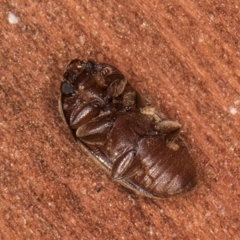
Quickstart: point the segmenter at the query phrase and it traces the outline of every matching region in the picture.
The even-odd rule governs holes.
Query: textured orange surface
[[[0,34],[0,194],[0,239],[174,239],[240,239],[239,205],[240,199],[240,57],[240,26],[239,1],[203,1],[176,0],[172,1],[60,1],[29,1],[23,0],[18,3],[2,0],[0,12],[1,29]],[[183,126],[182,136],[185,140],[196,163],[198,175],[198,185],[193,192],[173,198],[154,200],[140,197],[111,181],[81,150],[70,134],[69,129],[62,120],[57,108],[60,81],[66,64],[75,57],[105,62],[115,66],[126,75],[133,86],[146,95],[171,119],[179,121]],[[9,12],[14,13],[19,20],[15,24],[8,22]]]

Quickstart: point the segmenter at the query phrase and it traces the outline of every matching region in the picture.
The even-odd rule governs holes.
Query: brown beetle
[[[113,180],[136,192],[149,197],[167,197],[190,190],[196,183],[196,172],[193,162],[185,145],[179,137],[180,125],[178,122],[170,121],[161,113],[156,112],[147,100],[131,86],[122,73],[113,66],[106,64],[95,63],[91,61],[83,61],[76,59],[69,63],[65,72],[61,86],[61,96],[59,104],[60,111],[70,128],[75,138],[81,142],[81,146],[92,156],[95,161],[103,167]]]

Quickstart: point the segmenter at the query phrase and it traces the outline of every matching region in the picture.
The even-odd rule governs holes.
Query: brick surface
[[[240,239],[239,207],[240,195],[240,72],[239,68],[240,60],[239,46],[240,32],[240,4],[238,0],[206,1],[173,0],[167,1],[87,1],[65,0],[60,3],[52,1],[31,1],[24,0],[17,2],[2,0],[0,12],[1,29],[0,34],[0,194],[0,239],[112,239]],[[193,192],[168,199],[153,200],[141,197],[112,182],[81,150],[70,134],[69,130],[60,117],[57,106],[61,77],[68,62],[75,57],[105,62],[114,65],[126,75],[133,86],[146,95],[170,118],[179,121],[183,126],[182,136],[185,140],[196,163],[198,175],[198,184]]]

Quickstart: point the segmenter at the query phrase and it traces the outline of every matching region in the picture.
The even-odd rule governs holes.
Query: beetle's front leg
[[[72,129],[76,129],[85,124],[91,120],[98,115],[101,109],[100,109],[99,105],[95,104],[80,102],[76,104],[70,116],[69,120],[69,124]]]

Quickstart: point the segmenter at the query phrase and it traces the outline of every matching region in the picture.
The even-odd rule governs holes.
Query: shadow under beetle
[[[155,109],[143,96],[132,87],[121,72],[113,66],[106,64],[97,63],[75,59],[70,62],[65,71],[61,85],[61,95],[59,103],[60,112],[70,128],[75,138],[80,141],[82,148],[93,157],[94,160],[103,167],[113,180],[134,191],[148,197],[167,197],[190,190],[196,183],[196,171],[191,157],[183,141],[179,138],[179,134],[181,126],[178,122],[168,120],[162,113],[155,111]]]

